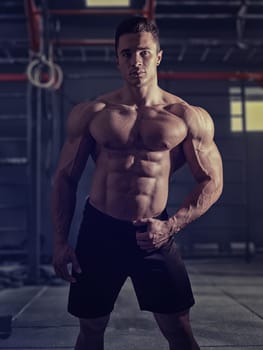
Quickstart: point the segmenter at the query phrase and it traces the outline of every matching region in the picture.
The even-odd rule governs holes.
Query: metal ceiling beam
[[[53,39],[52,44],[60,46],[104,46],[113,46],[114,44],[114,40],[112,39],[57,39],[59,40],[54,40]]]
[[[234,52],[236,50],[234,49],[236,48],[232,47],[228,49],[222,59],[223,62],[226,62]]]
[[[15,20],[23,20],[24,22],[25,18],[24,14],[0,14],[0,20],[9,20],[7,21],[12,20],[10,21]]]
[[[153,19],[155,16],[155,10],[156,4],[156,0],[146,0],[145,5],[145,9],[147,12],[147,16],[149,19]]]
[[[263,19],[263,14],[252,14],[238,15],[227,13],[222,13],[218,14],[212,13],[195,13],[191,14],[175,13],[158,13],[154,16],[158,19],[197,19],[202,20],[211,19],[209,20],[218,19],[236,19],[237,17],[241,19]]]
[[[172,46],[185,44],[187,41],[187,45],[200,46],[213,46],[232,45],[236,43],[236,41],[232,39],[233,40],[225,39],[218,39],[214,38],[208,39],[203,38],[187,39],[178,39],[166,39],[162,40],[162,46]],[[58,39],[51,42],[55,45],[62,46],[114,46],[114,39]],[[263,40],[253,40],[247,39],[247,43],[248,43],[250,47],[263,47]]]
[[[157,76],[161,79],[181,79],[185,80],[192,79],[199,80],[203,79],[216,80],[228,80],[232,79],[241,80],[248,80],[263,81],[263,73],[243,72],[168,72],[160,71]]]
[[[200,1],[182,0],[178,1],[174,0],[175,1],[165,1],[159,0],[156,5],[173,6],[178,6],[176,5],[183,6],[230,6],[228,7],[234,6],[238,6],[242,5],[242,0],[238,1]],[[250,1],[249,0],[248,5],[259,6],[263,6],[263,1]]]
[[[41,19],[39,15],[35,13],[37,10],[34,0],[24,0],[25,14],[26,12],[27,20],[27,27],[28,33],[29,45],[30,49],[34,52],[38,52],[40,48],[40,23]]]
[[[208,47],[206,48],[205,48],[200,58],[200,62],[202,62],[206,61],[206,59],[208,55],[211,50],[211,49],[212,48]]]
[[[177,58],[177,61],[182,62],[186,53],[187,47],[187,46],[185,43],[181,48],[180,52]]]
[[[23,64],[27,64],[28,62],[28,58],[19,57],[15,57],[11,59],[11,60],[7,58],[0,58],[0,64],[16,64],[14,63]]]
[[[167,39],[162,39],[161,46],[172,47],[176,45],[181,45],[187,42],[187,45],[198,46],[211,46],[213,47],[227,45],[225,46],[230,46],[235,44],[235,40],[231,39],[209,38],[191,38],[187,39],[171,38],[173,39],[165,38]],[[58,46],[114,46],[114,39],[79,39],[56,39],[51,42]],[[23,49],[28,47],[28,41],[21,39],[11,39],[9,40],[0,40],[0,48],[16,49],[19,48]],[[250,48],[258,48],[263,47],[263,39],[245,39]]]
[[[105,9],[61,9],[49,10],[49,13],[54,15],[63,16],[70,16],[74,15],[75,16],[96,15],[135,15],[137,14],[146,15],[148,14],[148,10],[142,9],[107,9],[103,8]],[[41,13],[41,11],[37,11],[37,13]]]
[[[237,46],[241,49],[245,49],[247,48],[247,44],[244,42],[244,38],[246,22],[246,17],[248,8],[247,1],[243,1],[242,4],[239,9],[237,15],[236,24],[237,42]]]
[[[187,42],[188,45],[199,46],[213,46],[232,45],[236,43],[237,42],[233,39],[229,39],[209,38],[198,38],[188,39],[182,38],[184,39],[175,38],[171,38],[173,39],[165,39],[161,41],[162,46],[169,46],[173,47],[176,45],[181,45],[186,42]],[[247,40],[243,40],[248,43],[250,47],[262,47],[263,49],[263,40],[259,39],[245,39]]]
[[[160,71],[157,76],[161,79],[178,79],[187,80],[191,79],[200,80],[204,79],[215,80],[227,80],[231,79],[242,80],[248,80],[263,81],[263,73],[245,72],[186,72],[164,71]],[[0,74],[0,81],[27,81],[27,75],[23,73],[19,73],[15,74],[11,73],[12,74]],[[103,72],[103,77],[107,77],[109,76]],[[81,73],[81,78],[85,77],[85,74]],[[110,76],[117,76],[116,75],[108,75]],[[91,74],[86,76],[92,76]]]
[[[155,12],[156,0],[146,0],[145,3],[145,7],[136,9],[132,8],[119,8],[113,9],[104,7],[100,9],[96,9],[91,8],[85,9],[50,9],[49,12],[51,14],[61,16],[69,16],[73,15],[77,16],[90,15],[137,15],[139,14],[143,16],[151,18],[151,19],[154,18]],[[35,14],[41,14],[41,11],[37,10],[39,11],[35,11]]]
[[[6,82],[9,81],[27,81],[27,75],[24,73],[9,73],[11,74],[6,73],[4,74],[0,74],[0,80],[1,82],[6,81]]]

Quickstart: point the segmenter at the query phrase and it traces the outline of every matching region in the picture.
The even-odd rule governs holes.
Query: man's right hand
[[[57,276],[69,282],[74,283],[76,282],[76,279],[71,275],[70,274],[68,268],[68,264],[72,263],[72,267],[77,273],[81,273],[81,269],[78,261],[74,251],[67,243],[62,243],[64,244],[56,244],[54,248],[53,261],[53,265]]]

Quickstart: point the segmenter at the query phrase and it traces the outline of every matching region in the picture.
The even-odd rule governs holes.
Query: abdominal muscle
[[[168,194],[168,183],[170,167],[170,155],[168,150],[152,152],[153,151],[114,151],[105,149],[100,152],[96,162],[96,169],[93,178],[89,199],[91,204],[99,210],[106,214],[121,220],[133,221],[143,218],[148,218],[156,216],[162,212],[166,205]]]

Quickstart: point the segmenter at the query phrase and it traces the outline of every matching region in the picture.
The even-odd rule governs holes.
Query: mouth
[[[136,78],[141,77],[145,74],[145,71],[133,71],[128,74],[132,77]]]

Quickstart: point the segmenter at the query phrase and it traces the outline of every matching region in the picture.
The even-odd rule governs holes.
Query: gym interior
[[[262,205],[263,191],[263,164],[262,160],[263,138],[263,1],[235,0],[9,0],[1,0],[0,6],[0,238],[0,349],[73,349],[79,323],[66,312],[68,284],[57,278],[52,267],[52,231],[50,201],[53,176],[65,137],[65,123],[70,110],[79,102],[90,101],[107,92],[121,87],[122,81],[116,63],[114,44],[114,32],[117,24],[126,17],[139,15],[154,19],[159,27],[163,59],[158,69],[159,86],[192,104],[205,108],[212,117],[215,125],[215,141],[223,158],[224,188],[221,197],[209,211],[179,234],[177,242],[189,273],[196,300],[191,316],[194,333],[202,349],[225,350],[263,349],[263,271],[263,209]],[[107,350],[130,349],[168,349],[150,314],[139,311],[131,284],[128,280],[119,297],[105,337]],[[172,177],[169,192],[168,213],[174,213],[195,182],[186,164]],[[70,242],[74,246],[94,167],[94,162],[90,159],[78,187],[78,199],[70,234]]]

